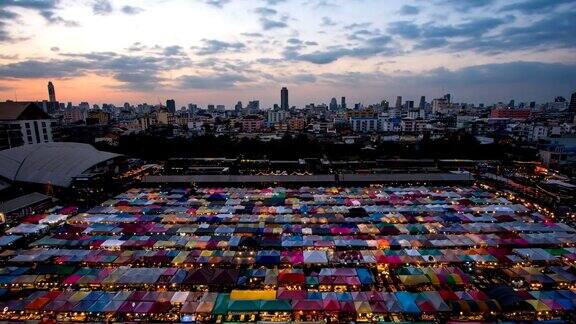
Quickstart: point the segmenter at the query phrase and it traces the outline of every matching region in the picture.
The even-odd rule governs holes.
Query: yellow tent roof
[[[276,299],[276,294],[277,294],[276,290],[232,290],[230,296],[230,300],[272,300]]]

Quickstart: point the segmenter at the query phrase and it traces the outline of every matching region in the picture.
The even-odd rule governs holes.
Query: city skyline
[[[272,0],[252,2],[220,0],[194,1],[101,1],[83,2],[50,0],[46,1],[3,1],[0,7],[0,100],[47,100],[46,84],[50,79],[56,87],[59,101],[100,103],[147,102],[153,105],[174,98],[178,107],[188,103],[233,105],[238,101],[260,100],[264,108],[280,102],[279,89],[285,85],[290,91],[290,105],[302,106],[311,102],[325,102],[345,96],[350,105],[359,102],[370,104],[385,99],[391,102],[398,96],[417,102],[420,95],[430,99],[452,92],[456,101],[491,104],[500,101],[549,101],[557,95],[569,97],[576,85],[576,59],[573,54],[576,44],[572,35],[576,29],[573,19],[576,7],[572,1],[548,1],[526,0],[510,2],[491,0],[464,3],[450,0],[422,1],[394,1],[375,4],[364,1],[300,1]]]

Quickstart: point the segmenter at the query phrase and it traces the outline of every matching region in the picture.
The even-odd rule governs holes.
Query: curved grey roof
[[[71,182],[73,177],[81,175],[84,172],[97,164],[120,156],[121,155],[96,150],[94,147],[88,144],[67,142],[56,142],[28,145],[22,146],[6,150],[0,151],[0,176],[15,181],[47,184],[49,183],[57,186],[68,187]]]

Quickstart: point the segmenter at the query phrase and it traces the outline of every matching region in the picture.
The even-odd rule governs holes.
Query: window
[[[46,126],[46,122],[41,122],[42,127],[45,128]]]

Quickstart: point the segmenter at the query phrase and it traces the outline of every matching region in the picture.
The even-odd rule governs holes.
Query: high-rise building
[[[284,86],[281,90],[281,109],[289,109],[289,104],[288,89],[285,87]]]
[[[342,96],[344,97],[341,97],[341,108],[342,110],[346,110],[347,109],[346,102],[346,97]]]
[[[397,108],[401,108],[402,104],[402,96],[397,96],[396,103],[395,107]]]
[[[234,108],[235,112],[240,113],[242,111],[243,107],[242,102],[240,101],[238,101]]]
[[[445,94],[443,98],[446,99],[448,104],[452,103],[451,102],[451,94],[447,93],[449,94]]]
[[[55,89],[53,84],[50,80],[48,83],[48,90],[49,98],[49,102],[56,102],[56,100]]]
[[[330,102],[329,109],[332,111],[336,111],[338,108],[338,104],[336,98],[333,97]]]
[[[177,112],[176,111],[176,104],[174,99],[170,99],[166,101],[166,105],[168,112],[173,113]]]
[[[419,104],[419,109],[425,109],[426,101],[426,100],[425,96],[421,96]]]
[[[569,105],[569,111],[575,113],[576,113],[576,92],[575,92],[573,93],[572,93]]]
[[[8,149],[19,146],[26,145],[50,142],[54,141],[56,125],[57,121],[53,119],[35,102],[19,102],[9,101],[7,102],[0,102],[0,150]]]
[[[405,103],[405,107],[406,109],[410,109],[414,108],[414,101],[408,100]]]

